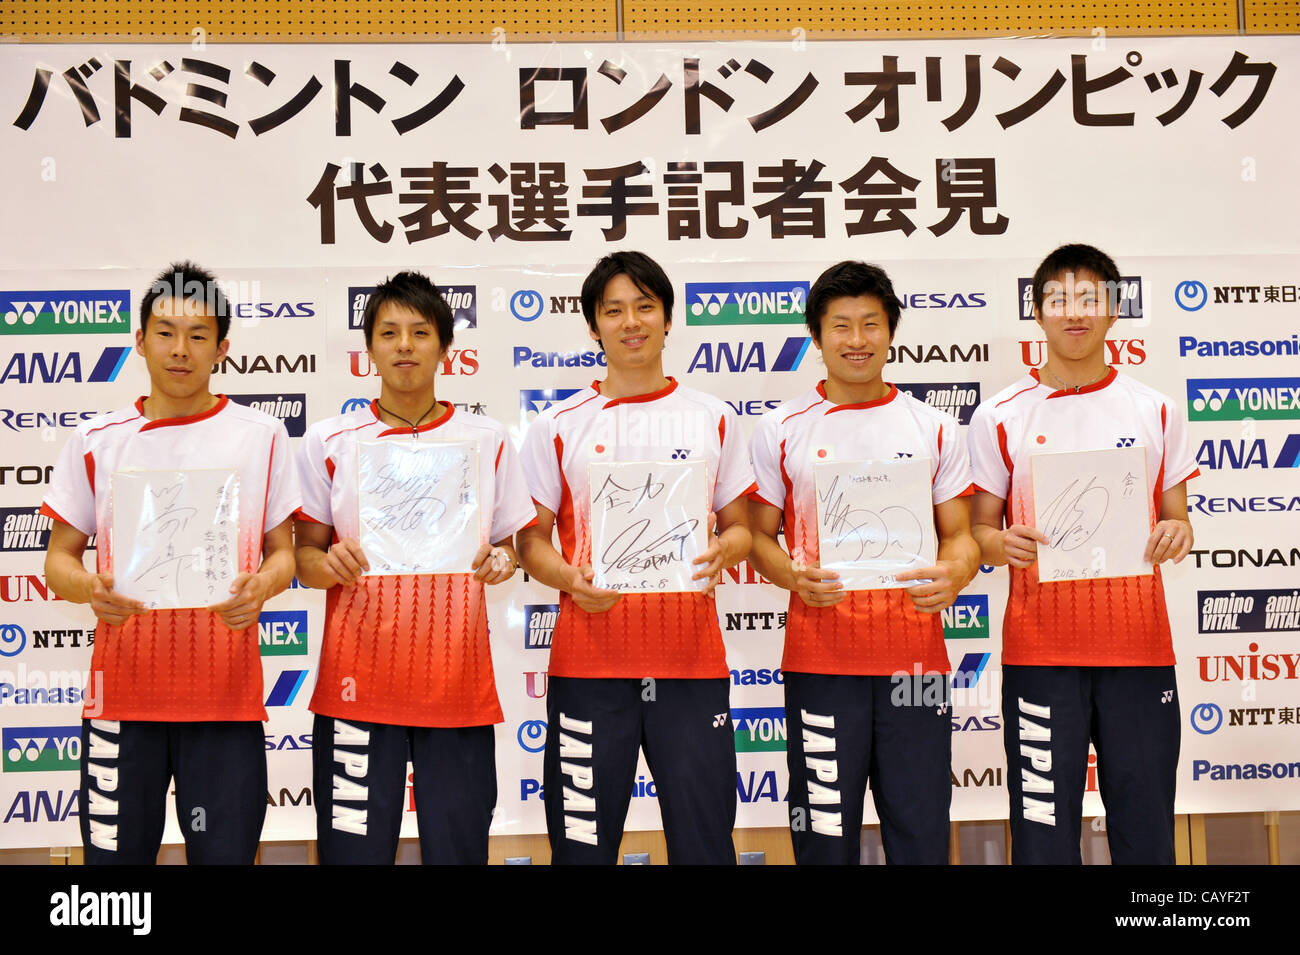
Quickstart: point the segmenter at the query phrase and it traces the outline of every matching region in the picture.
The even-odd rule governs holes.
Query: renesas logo
[[[899,297],[905,307],[911,309],[953,309],[982,308],[987,306],[986,292],[957,292],[901,293]]]
[[[1198,591],[1198,633],[1248,633],[1300,631],[1300,590],[1260,589],[1261,590]]]
[[[746,325],[801,324],[804,320],[804,310],[810,286],[806,281],[766,281],[754,282],[687,283],[685,288],[687,325]]]
[[[16,552],[43,551],[47,549],[49,533],[52,522],[51,518],[40,513],[40,507],[2,507],[0,511],[0,551]],[[87,549],[94,549],[96,538],[92,535],[87,544]]]
[[[782,402],[778,399],[740,399],[734,400],[728,399],[726,403],[740,416],[760,416],[768,411],[777,408]]]
[[[0,334],[21,335],[85,334],[129,332],[131,308],[129,290],[110,290],[56,291],[32,292],[0,292]]]
[[[1146,361],[1145,339],[1106,339],[1106,344],[1108,364],[1140,365]],[[1022,363],[1027,367],[1036,367],[1041,365],[1047,360],[1046,342],[1042,340],[1020,340]]]
[[[278,418],[283,422],[290,437],[303,437],[306,427],[306,409],[304,392],[292,394],[229,394],[230,400]]]
[[[473,376],[479,371],[478,353],[476,349],[448,349],[439,368],[439,373],[446,376]],[[359,377],[377,376],[381,373],[373,364],[367,351],[363,350],[348,350],[349,369],[352,376]]]
[[[91,419],[102,413],[98,411],[26,411],[4,408],[0,410],[0,423],[12,431],[33,430],[49,428],[75,428],[83,421]]]
[[[688,373],[699,371],[711,373],[790,372],[798,369],[812,341],[808,336],[788,337],[778,350],[759,342],[704,342],[699,345],[687,369]]]
[[[551,388],[553,389],[520,389],[520,404],[521,414],[528,420],[545,410],[555,403],[562,402],[578,393],[581,389]]]
[[[261,611],[258,620],[259,651],[262,656],[307,655],[308,648],[307,611]]]
[[[453,329],[457,331],[464,329],[477,327],[477,287],[472,285],[446,285],[437,287],[453,312]],[[364,315],[371,296],[375,289],[374,285],[364,287],[348,287],[348,328],[354,330],[361,330],[364,326]]]
[[[1300,419],[1300,378],[1242,378],[1238,379],[1187,379],[1188,418],[1192,421],[1213,421],[1253,419],[1260,420]]]
[[[785,751],[787,743],[786,714],[783,707],[760,707],[756,708],[732,708],[731,714],[737,752],[760,752]]]
[[[277,318],[304,318],[316,316],[315,302],[246,302],[234,301],[231,306],[232,317],[246,324],[250,324],[260,319]]]
[[[1198,494],[1188,494],[1188,508],[1194,512],[1207,515],[1214,515],[1228,513],[1268,513],[1300,511],[1300,495],[1284,496],[1213,496]]]
[[[525,622],[524,649],[550,649],[554,627],[558,619],[559,609],[558,604],[525,604],[524,609]]]
[[[899,389],[930,406],[950,414],[957,419],[960,424],[969,425],[973,412],[980,402],[981,391],[980,383],[976,381],[950,383],[896,383]]]
[[[982,638],[989,638],[988,603],[988,595],[971,595],[959,596],[953,604],[941,612],[945,639]]]
[[[603,351],[584,351],[556,352],[538,351],[526,346],[515,346],[513,350],[513,366],[517,368],[523,366],[543,368],[572,367],[606,367],[606,357]]]
[[[105,383],[114,381],[124,365],[131,348],[124,346],[104,347],[92,364],[89,357],[83,362],[82,353],[74,351],[53,351],[13,352],[0,375],[0,384],[51,384],[67,382],[84,383]]]
[[[1143,314],[1143,300],[1141,278],[1136,276],[1122,276],[1120,280],[1118,317],[1122,319],[1131,318],[1141,318]],[[1031,278],[1019,278],[1018,283],[1021,320],[1034,320],[1033,283]]]
[[[6,727],[0,732],[2,747],[2,767],[4,772],[78,771],[80,767],[81,745],[81,726]]]
[[[1194,353],[1197,357],[1264,357],[1281,355],[1294,356],[1300,353],[1300,335],[1293,333],[1290,339],[1240,340],[1199,340],[1193,336],[1179,336],[1179,348],[1180,358]]]
[[[1196,456],[1197,464],[1206,469],[1287,468],[1300,467],[1300,434],[1290,434],[1284,441],[1272,464],[1264,439],[1258,438],[1253,440],[1209,439],[1202,441]]]

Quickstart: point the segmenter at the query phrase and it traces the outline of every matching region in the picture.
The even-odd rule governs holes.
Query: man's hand
[[[720,538],[713,535],[717,520],[715,512],[708,515],[708,538],[710,545],[701,555],[692,561],[693,565],[705,564],[703,568],[691,576],[693,580],[707,580],[708,582],[701,592],[712,599],[715,587],[720,583],[722,569],[728,565],[725,559],[724,546]]]
[[[917,612],[931,614],[939,612],[953,604],[962,589],[969,581],[961,572],[957,562],[940,560],[933,566],[911,570],[897,575],[898,581],[923,580],[929,581],[907,589]]]
[[[352,539],[343,539],[334,544],[325,551],[320,568],[331,574],[336,582],[344,586],[352,586],[371,568],[358,540]]]
[[[821,608],[833,606],[843,601],[848,595],[836,572],[822,569],[816,561],[806,568],[796,561],[793,565],[794,576],[792,589],[808,607]]]
[[[1166,519],[1157,523],[1148,540],[1143,558],[1154,565],[1170,559],[1176,564],[1186,557],[1193,545],[1193,533],[1190,523],[1184,520]]]
[[[263,575],[245,572],[238,575],[232,583],[230,590],[233,596],[224,602],[209,606],[207,609],[220,615],[226,626],[233,630],[242,630],[256,623],[263,603],[269,595],[270,587]]]
[[[1050,547],[1050,540],[1045,534],[1035,528],[1020,524],[1014,524],[1003,531],[1003,546],[1008,562],[1014,567],[1027,568],[1037,561],[1037,547],[1039,543]]]
[[[497,545],[483,544],[475,555],[471,565],[474,572],[474,579],[489,585],[503,583],[511,578],[518,564],[514,548],[508,543]]]
[[[564,589],[573,597],[574,601],[580,608],[589,613],[603,613],[612,608],[622,596],[620,591],[600,589],[592,585],[594,578],[594,571],[590,564],[586,564],[581,567],[572,567],[572,575],[568,584]]]
[[[90,603],[92,610],[97,617],[111,626],[122,626],[132,614],[146,612],[147,608],[142,602],[124,596],[113,590],[114,578],[109,574],[90,574]]]

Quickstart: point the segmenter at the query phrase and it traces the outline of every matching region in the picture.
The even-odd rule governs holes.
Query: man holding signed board
[[[313,700],[313,777],[321,863],[393,864],[404,807],[407,760],[411,759],[422,860],[427,864],[487,863],[489,826],[496,799],[494,724],[503,719],[494,683],[484,586],[509,580],[515,569],[512,535],[536,517],[515,452],[504,427],[489,417],[465,414],[435,397],[435,378],[454,336],[452,311],[436,287],[422,274],[402,271],[375,289],[365,310],[363,327],[367,350],[382,380],[380,396],[368,406],[312,425],[298,451],[304,503],[297,520],[298,573],[302,583],[327,590],[325,628]]]
[[[1033,277],[1034,313],[1047,341],[1047,362],[980,405],[971,423],[971,451],[977,487],[973,508],[974,532],[987,563],[1011,565],[1002,649],[1004,738],[1007,755],[1014,863],[1080,863],[1081,814],[1090,738],[1096,749],[1098,784],[1106,809],[1109,846],[1113,863],[1174,863],[1173,818],[1180,721],[1170,629],[1158,563],[1183,560],[1193,546],[1184,482],[1198,474],[1177,403],[1105,365],[1105,336],[1118,317],[1122,277],[1111,258],[1087,245],[1066,245],[1047,256]]]
[[[824,271],[809,292],[805,318],[828,377],[813,390],[764,414],[753,437],[752,456],[759,487],[751,499],[752,565],[775,584],[791,591],[782,668],[785,685],[792,840],[797,863],[854,864],[859,862],[863,801],[870,778],[888,863],[945,865],[948,861],[951,743],[947,659],[939,611],[951,605],[978,569],[979,552],[969,530],[970,465],[956,420],[884,382],[883,372],[902,306],[883,270],[860,262],[842,262]],[[775,540],[783,525],[788,554]]]
[[[736,808],[734,735],[729,716],[729,676],[712,593],[722,569],[743,560],[750,547],[744,499],[754,485],[738,420],[723,401],[682,386],[663,374],[662,352],[671,323],[673,287],[659,265],[639,252],[617,252],[600,260],[583,284],[581,298],[590,337],[601,345],[608,362],[608,377],[544,411],[529,427],[522,454],[539,521],[519,534],[522,564],[537,581],[562,591],[549,664],[548,729],[544,760],[544,797],[553,863],[615,863],[635,777],[638,749],[643,748],[657,787],[670,863],[735,864],[731,835]],[[710,528],[710,513],[716,514],[717,537]],[[560,551],[551,541],[558,526]]]
[[[261,663],[256,626],[262,602],[289,586],[294,570],[291,517],[300,500],[285,427],[279,420],[208,392],[210,374],[228,350],[229,303],[212,275],[188,262],[165,269],[142,300],[136,344],[150,375],[151,393],[131,406],[82,423],[62,453],[41,511],[53,519],[45,568],[51,590],[66,600],[89,604],[99,620],[85,699],[79,809],[87,864],[153,864],[160,849],[168,784],[174,779],[178,819],[190,863],[253,863],[267,806]],[[86,572],[81,559],[92,535],[97,536],[96,573]]]

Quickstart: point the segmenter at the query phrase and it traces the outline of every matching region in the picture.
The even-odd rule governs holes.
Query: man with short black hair
[[[288,587],[294,572],[291,515],[300,503],[285,428],[279,420],[209,392],[210,373],[228,350],[229,306],[212,274],[187,261],[163,270],[142,300],[135,350],[145,359],[152,390],[132,406],[91,419],[78,427],[60,457],[41,511],[53,519],[45,567],[51,590],[68,601],[89,603],[98,620],[84,714],[79,814],[87,863],[152,864],[161,843],[168,783],[174,779],[177,811],[190,863],[253,863],[267,806],[261,663],[256,625],[263,602]],[[217,468],[237,470],[238,554],[230,596],[203,609],[152,609],[120,592],[131,556],[113,536],[115,477],[141,471],[192,472]],[[96,572],[85,571],[82,558],[91,535],[97,535]],[[202,574],[204,569],[184,554],[177,558],[177,576]]]

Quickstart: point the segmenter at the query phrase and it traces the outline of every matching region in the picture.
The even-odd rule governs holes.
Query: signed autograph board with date
[[[897,581],[897,573],[935,565],[936,548],[931,491],[931,463],[929,458],[902,458],[849,462],[820,462],[814,465],[817,501],[820,567],[837,572],[846,591],[915,587],[919,581]]]
[[[627,592],[685,592],[701,590],[702,582],[690,580],[698,568],[690,563],[706,549],[708,493],[705,461],[690,459],[678,462],[592,462],[590,466],[592,549],[592,564],[596,587]]]
[[[469,573],[481,543],[478,448],[474,442],[369,441],[357,443],[360,543],[370,565],[369,575]]]
[[[1150,531],[1150,497],[1144,447],[1130,447],[1076,452],[1046,452],[1031,456],[1036,528],[1048,537],[1051,546],[1038,545],[1039,582],[1151,575],[1153,566],[1143,558]]]
[[[114,589],[123,595],[140,601],[152,610],[206,607],[223,601],[229,597],[229,588],[238,573],[239,479],[235,469],[196,469],[169,471],[119,471],[112,474]]]

